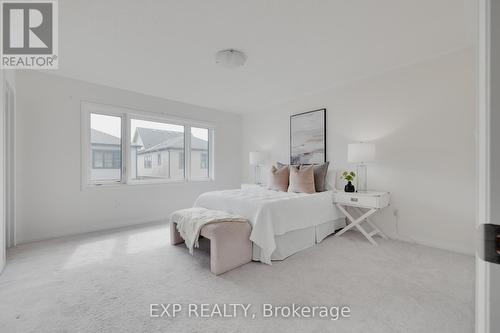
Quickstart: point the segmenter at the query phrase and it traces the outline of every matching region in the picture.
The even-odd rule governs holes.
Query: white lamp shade
[[[376,153],[375,145],[370,143],[355,143],[353,144],[348,144],[348,162],[358,163],[363,162],[369,162],[375,160],[375,151]]]
[[[265,153],[257,151],[253,152],[250,152],[249,155],[249,161],[250,165],[263,165],[265,162],[266,158]]]

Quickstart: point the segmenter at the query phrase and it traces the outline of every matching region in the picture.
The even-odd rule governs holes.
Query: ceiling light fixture
[[[240,67],[244,65],[246,61],[246,54],[241,51],[233,49],[222,50],[217,52],[215,56],[216,60],[216,63],[220,65],[225,67],[232,68]]]

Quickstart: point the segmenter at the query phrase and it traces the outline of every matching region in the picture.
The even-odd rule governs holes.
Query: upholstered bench
[[[211,273],[218,275],[250,262],[252,259],[252,244],[250,240],[251,227],[248,222],[220,222],[207,224],[201,228],[200,235],[210,240],[210,251]],[[172,245],[183,243],[184,241],[177,229],[176,223],[172,222],[170,226],[170,241]]]

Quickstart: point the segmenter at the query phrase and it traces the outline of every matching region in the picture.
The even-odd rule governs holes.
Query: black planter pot
[[[347,192],[355,192],[355,188],[353,184],[352,185],[351,181],[347,181],[349,182],[345,185],[344,191]]]

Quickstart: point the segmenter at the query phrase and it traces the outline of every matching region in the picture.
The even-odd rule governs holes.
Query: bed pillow
[[[280,168],[285,166],[287,167],[291,166],[289,164],[285,164],[278,161],[279,162],[276,162],[277,167]]]
[[[269,178],[269,184],[268,188],[274,190],[287,192],[289,185],[289,170],[288,166],[277,168],[273,165],[271,169],[271,174]]]
[[[314,174],[314,165],[308,166],[301,166],[303,167],[291,166],[289,167],[290,177],[288,192],[313,193],[315,193]]]
[[[314,165],[314,178],[315,188],[316,192],[322,192],[327,190],[326,185],[326,178],[329,165],[329,161],[318,165]]]
[[[314,175],[315,191],[318,192],[322,192],[327,190],[326,185],[326,178],[329,165],[329,161],[324,163],[316,165],[313,165],[314,169]],[[278,162],[277,163],[277,167],[280,168],[289,165]],[[309,166],[310,165],[301,165],[300,168],[301,168]]]

